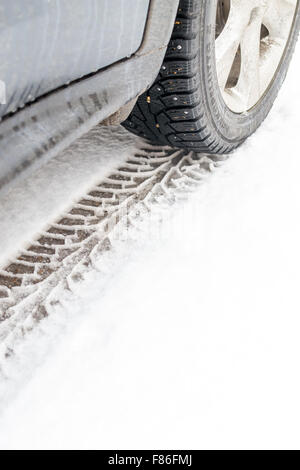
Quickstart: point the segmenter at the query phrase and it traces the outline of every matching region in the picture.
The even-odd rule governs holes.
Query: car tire
[[[180,0],[175,26],[166,53],[165,58],[156,80],[149,90],[140,96],[133,110],[124,124],[128,130],[155,143],[207,153],[229,153],[237,147],[258,128],[269,112],[285,77],[298,35],[300,18],[299,11],[299,0],[295,5],[289,33],[278,65],[268,85],[255,104],[248,109],[236,111],[229,106],[225,99],[219,84],[216,56],[216,29],[219,27],[225,31],[226,23],[220,26],[216,19],[220,10],[226,2],[218,0]],[[241,44],[234,58],[241,56]],[[239,61],[240,71],[235,75],[242,74],[241,57]],[[293,0],[277,0],[279,2],[293,3]],[[226,88],[226,93],[233,91]],[[239,3],[232,0],[234,5]]]

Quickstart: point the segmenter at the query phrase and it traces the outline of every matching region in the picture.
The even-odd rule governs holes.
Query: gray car
[[[35,167],[68,146],[71,142],[97,124],[123,123],[127,129],[155,143],[209,153],[226,153],[233,150],[255,131],[269,112],[285,76],[299,32],[300,14],[299,1],[293,0],[0,0],[0,189],[19,174]]]

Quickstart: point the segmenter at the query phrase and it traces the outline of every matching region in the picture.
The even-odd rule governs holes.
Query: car
[[[269,112],[287,72],[299,31],[300,17],[300,2],[295,0],[0,0],[1,47],[0,52],[0,190],[21,174],[25,174],[61,151],[95,125],[123,123],[125,128],[155,144],[214,154],[231,152],[257,129]]]

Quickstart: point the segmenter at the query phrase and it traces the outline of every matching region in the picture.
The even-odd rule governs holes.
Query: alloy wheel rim
[[[216,32],[215,51],[218,82],[223,99],[230,110],[236,113],[243,113],[248,111],[259,102],[273,80],[285,50],[290,34],[297,6],[297,0],[218,0],[216,19]]]

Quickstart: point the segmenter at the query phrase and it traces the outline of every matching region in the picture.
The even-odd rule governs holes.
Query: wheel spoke
[[[216,57],[217,71],[219,84],[221,89],[224,90],[228,78],[236,53],[249,20],[251,11],[251,7],[249,7],[249,1],[245,0],[231,0],[231,6],[227,22],[221,34],[216,40]],[[243,3],[244,9],[241,9],[241,3]]]
[[[259,71],[260,49],[260,40],[261,28],[263,13],[262,9],[257,7],[252,11],[250,21],[247,27],[241,43],[241,67],[239,79],[234,91],[240,98],[243,102],[244,108],[245,111],[254,104],[260,98],[260,80]]]
[[[273,42],[268,44],[264,51],[261,55],[260,64],[260,80],[261,94],[266,90],[268,86],[270,81],[270,77],[274,76],[276,70],[284,49],[285,44],[282,40],[282,42]]]
[[[261,49],[260,72],[260,78],[261,92],[263,93],[267,88],[270,82],[270,77],[274,76],[284,50],[289,34],[291,25],[295,11],[297,0],[270,0],[269,2],[263,18],[263,24],[268,28],[269,34],[266,38],[262,40]]]

